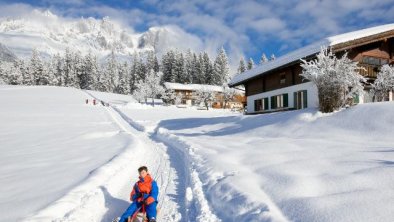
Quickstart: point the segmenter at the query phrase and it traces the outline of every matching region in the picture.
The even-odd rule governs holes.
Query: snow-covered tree
[[[179,52],[177,52],[175,59],[175,65],[174,70],[175,82],[184,83],[185,83],[188,81],[187,79],[185,67],[185,63],[183,55],[183,53]]]
[[[260,64],[262,64],[266,62],[268,62],[267,55],[266,57],[265,53],[263,53],[260,60]]]
[[[154,51],[150,51],[147,53],[146,66],[146,70],[151,70],[152,68],[155,72],[159,72],[159,64],[156,54],[155,55]]]
[[[33,79],[33,85],[47,85],[48,81],[48,79],[45,73],[44,72],[44,66],[42,61],[37,50],[35,48],[32,52],[32,54],[29,65],[28,70],[29,74]]]
[[[199,104],[203,103],[207,110],[208,110],[210,105],[215,99],[215,92],[205,87],[202,87],[202,88],[193,92],[193,96],[196,100],[196,103]]]
[[[245,60],[244,57],[241,57],[240,60],[237,72],[238,74],[241,73],[245,72],[246,70]]]
[[[134,92],[137,88],[137,85],[140,79],[138,74],[140,71],[140,61],[139,57],[137,53],[134,53],[132,57],[132,61],[129,73],[129,84],[130,94],[134,94]]]
[[[273,54],[271,54],[270,60],[272,61],[276,59],[276,56]]]
[[[91,52],[89,52],[84,58],[84,62],[83,66],[84,68],[82,73],[80,77],[80,85],[81,89],[90,89],[88,90],[94,89],[95,81],[96,77],[97,79],[98,71],[98,66],[96,57],[91,54]]]
[[[127,62],[122,63],[124,64],[119,65],[118,72],[118,83],[116,87],[115,88],[115,93],[123,94],[127,94],[130,92],[128,78],[129,74],[128,73],[129,68]]]
[[[196,64],[195,63],[194,56],[190,49],[188,49],[185,55],[185,82],[188,83],[193,83],[193,77],[195,76],[195,72],[196,68],[195,69]]]
[[[109,80],[108,91],[110,92],[114,92],[115,89],[118,84],[119,78],[118,80],[118,75],[119,71],[118,70],[118,64],[115,55],[114,51],[113,50],[107,60],[105,68],[105,74],[106,76]]]
[[[224,110],[227,106],[227,103],[233,101],[236,94],[236,90],[233,88],[228,87],[227,83],[222,86],[223,90],[222,94],[223,104],[223,108]]]
[[[247,69],[250,70],[254,68],[254,62],[252,58],[250,58],[247,65]]]
[[[195,83],[200,84],[206,84],[205,61],[202,53],[200,53],[197,58],[196,67],[196,79]],[[212,75],[212,81],[214,81],[214,77]]]
[[[302,60],[301,66],[303,69],[301,76],[315,84],[318,90],[319,104],[320,111],[325,112],[332,112],[347,104],[353,97],[362,93],[363,91],[363,82],[365,82],[365,78],[359,74],[360,67],[358,67],[357,62],[354,62],[348,58],[346,52],[341,58],[337,58],[330,50],[322,48],[316,59],[309,61]]]
[[[213,80],[214,80],[213,75],[213,66],[209,57],[208,53],[206,52],[204,52],[202,58],[203,56],[203,64],[202,62],[203,68],[203,73],[205,76],[205,83],[210,85],[214,85],[215,84]]]
[[[51,63],[50,63],[53,74],[53,80],[51,85],[62,86],[63,86],[64,82],[64,78],[63,63],[63,58],[61,58],[60,54],[55,54],[51,59]]]
[[[148,74],[145,81],[146,86],[148,90],[149,95],[152,99],[152,104],[154,107],[154,99],[158,98],[159,95],[163,94],[165,90],[164,89],[162,85],[160,85],[161,78],[162,74],[161,72],[157,73],[152,69],[151,69]]]
[[[229,64],[227,56],[225,51],[223,47],[219,50],[219,52],[214,63],[214,69],[213,73],[214,73],[213,77],[214,81],[213,82],[217,85],[221,85],[228,82],[230,78],[229,73]]]
[[[70,49],[67,48],[65,52],[64,64],[63,68],[64,76],[64,86],[77,88],[79,85],[75,69],[75,64],[74,53],[71,52]]]
[[[23,77],[21,71],[18,66],[17,62],[12,63],[10,62],[2,62],[4,63],[0,63],[0,80],[1,84],[17,85],[22,84],[23,80]]]
[[[162,99],[164,103],[169,104],[175,104],[176,96],[177,96],[175,91],[172,89],[167,89],[169,90],[165,90],[165,92],[161,95],[161,99]]]
[[[175,53],[172,49],[162,56],[162,66],[163,78],[162,76],[163,82],[175,82],[176,80],[175,70],[176,64]]]
[[[384,99],[390,91],[394,91],[394,67],[386,64],[381,67],[381,69],[377,75],[377,78],[372,85],[373,87],[374,100],[379,101],[384,101]]]
[[[148,98],[152,98],[152,104],[154,107],[154,99],[158,98],[158,96],[163,94],[165,90],[164,89],[162,85],[160,85],[162,74],[161,72],[157,73],[156,73],[152,68],[146,76],[145,80],[140,80],[137,85],[138,88],[133,95],[134,95],[134,98],[141,102],[143,100],[144,100],[146,104]]]

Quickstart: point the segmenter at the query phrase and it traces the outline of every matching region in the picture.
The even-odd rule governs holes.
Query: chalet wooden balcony
[[[380,69],[380,67],[376,65],[373,65],[360,63],[359,66],[365,68],[360,70],[360,74],[364,76],[364,77],[371,78],[376,78],[378,73]]]

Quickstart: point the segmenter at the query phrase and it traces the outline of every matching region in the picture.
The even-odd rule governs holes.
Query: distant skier
[[[156,222],[157,209],[156,208],[158,203],[157,199],[159,191],[156,181],[154,181],[150,175],[146,166],[142,166],[138,169],[139,175],[139,180],[140,181],[136,182],[130,195],[131,204],[128,208],[123,214],[119,220],[119,222],[127,222],[129,217],[134,215],[142,209],[146,211],[148,222]]]

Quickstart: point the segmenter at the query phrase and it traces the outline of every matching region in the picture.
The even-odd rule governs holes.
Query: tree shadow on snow
[[[114,218],[118,217],[122,216],[121,215],[127,208],[130,204],[129,202],[122,199],[119,199],[112,196],[105,187],[102,186],[100,187],[104,195],[105,201],[105,205],[108,210],[103,217],[101,221],[104,222],[112,221]]]

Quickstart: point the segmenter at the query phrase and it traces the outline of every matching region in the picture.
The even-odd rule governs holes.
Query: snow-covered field
[[[181,153],[187,166],[193,198],[199,199],[200,189],[204,199],[200,205],[204,205],[204,200],[210,207],[211,212],[223,221],[391,221],[394,216],[394,146],[394,103],[362,104],[330,115],[324,115],[312,109],[307,110],[251,116],[227,115],[211,112],[201,113],[199,117],[189,112],[174,111],[168,112],[158,109],[152,109],[142,112],[137,109],[120,109],[136,123],[145,126],[145,130],[177,152]]]
[[[129,204],[128,199],[132,184],[137,177],[136,167],[147,164],[160,187],[159,205],[160,209],[159,221],[391,221],[394,216],[394,135],[394,103],[364,104],[329,115],[323,115],[312,109],[252,116],[246,116],[222,110],[209,111],[185,108],[139,105],[129,96],[53,87],[22,87],[0,86],[0,180],[0,221],[109,221],[123,211]],[[86,105],[84,99],[93,97],[109,102],[111,107]]]

